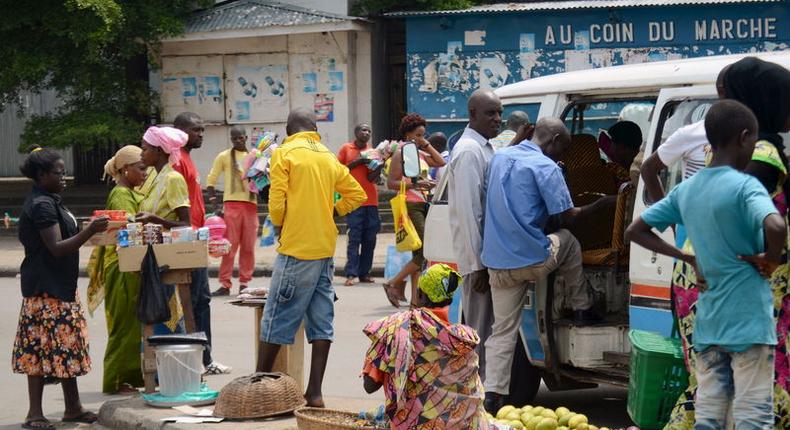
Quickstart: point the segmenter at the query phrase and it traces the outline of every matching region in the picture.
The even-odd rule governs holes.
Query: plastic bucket
[[[160,392],[163,396],[172,397],[178,396],[184,393],[190,393],[199,392],[201,387],[201,376],[203,368],[202,361],[203,345],[190,344],[180,345],[157,345],[155,351]]]

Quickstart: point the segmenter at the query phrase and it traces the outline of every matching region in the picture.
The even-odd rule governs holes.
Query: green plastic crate
[[[660,429],[665,425],[678,398],[687,389],[689,376],[685,364],[680,339],[666,338],[655,333],[637,330],[630,330],[629,337],[632,348],[630,366],[630,374],[627,410],[635,424],[644,429]]]

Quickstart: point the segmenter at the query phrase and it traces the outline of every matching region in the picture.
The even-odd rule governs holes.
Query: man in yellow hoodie
[[[305,397],[308,406],[323,407],[321,387],[333,334],[334,304],[335,294],[333,284],[334,265],[333,260],[338,232],[333,217],[336,212],[341,217],[359,207],[367,198],[366,193],[350,173],[320,141],[314,113],[310,110],[299,108],[289,113],[286,130],[288,136],[272,155],[270,179],[269,215],[274,225],[281,228],[278,251],[274,266],[268,300],[261,322],[261,344],[256,371],[270,372],[281,345],[293,344],[296,331],[304,319],[307,340],[312,344],[311,370]],[[341,194],[341,199],[334,203],[334,192]]]

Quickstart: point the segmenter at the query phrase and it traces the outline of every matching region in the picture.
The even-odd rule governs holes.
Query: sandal
[[[128,383],[123,383],[116,392],[111,394],[121,395],[128,394],[138,394],[139,390],[130,384]]]
[[[365,277],[360,277],[359,280],[360,283],[372,283],[374,282],[372,278],[369,276]]]
[[[344,281],[344,286],[353,286],[355,285],[354,280],[354,278],[347,278],[345,282]]]
[[[393,286],[386,282],[381,285],[384,289],[387,298],[390,303],[393,307],[398,308],[400,307],[399,298],[392,290]]]
[[[98,416],[94,413],[90,411],[84,411],[78,415],[74,417],[70,418],[63,417],[61,421],[63,422],[76,423],[81,423],[90,424],[94,423],[98,420]]]
[[[36,419],[26,420],[21,426],[23,429],[44,430],[55,430],[55,426],[51,422],[45,418],[40,418]]]

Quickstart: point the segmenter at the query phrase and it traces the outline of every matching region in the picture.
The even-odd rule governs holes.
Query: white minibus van
[[[745,56],[733,55],[646,63],[563,73],[528,80],[504,86],[496,91],[503,103],[505,117],[514,110],[526,111],[531,118],[556,117],[564,120],[572,136],[571,150],[563,161],[567,181],[576,206],[582,206],[603,195],[618,194],[617,208],[609,213],[589,219],[572,231],[582,244],[585,279],[595,299],[597,311],[605,316],[605,322],[593,326],[575,327],[568,316],[568,297],[560,278],[543,280],[529,288],[512,373],[511,404],[528,404],[536,394],[542,379],[551,391],[592,387],[599,382],[627,387],[629,374],[629,329],[647,330],[669,336],[672,327],[670,288],[674,260],[623,241],[624,229],[650,204],[641,178],[628,186],[618,186],[603,165],[598,143],[598,134],[619,120],[635,121],[642,130],[645,159],[678,128],[703,119],[708,107],[717,97],[715,81],[721,69]],[[429,262],[454,262],[447,206],[447,174],[436,190],[426,222],[424,255]],[[790,51],[749,54],[790,68]],[[664,189],[671,189],[681,179],[681,165],[673,165],[662,176]],[[451,314],[455,321],[463,321],[460,294],[456,294]],[[673,242],[673,231],[669,229],[661,236],[668,241]]]

